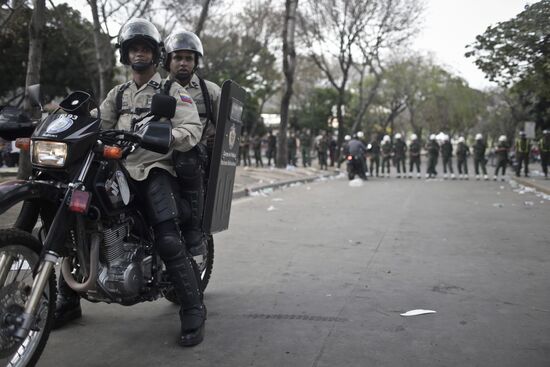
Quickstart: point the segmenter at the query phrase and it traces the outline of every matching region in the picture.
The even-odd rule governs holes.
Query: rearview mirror
[[[158,117],[162,117],[170,119],[174,117],[176,108],[176,100],[174,97],[160,94],[156,94],[152,96],[151,107],[151,115]]]

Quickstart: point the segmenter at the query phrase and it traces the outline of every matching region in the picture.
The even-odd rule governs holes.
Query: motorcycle
[[[353,180],[356,175],[362,179],[367,180],[366,174],[365,173],[365,169],[364,158],[360,156],[356,155],[349,154],[346,156],[348,179]]]
[[[90,95],[84,92],[73,92],[61,102],[58,110],[44,119],[38,126],[30,139],[19,139],[20,149],[30,149],[33,172],[29,180],[17,180],[0,184],[0,213],[23,201],[22,208],[14,228],[0,230],[0,360],[10,366],[30,366],[35,364],[43,351],[52,328],[56,297],[55,265],[61,260],[61,272],[68,285],[82,297],[92,302],[116,303],[128,306],[165,297],[172,302],[178,302],[162,261],[153,245],[153,231],[147,224],[139,194],[121,161],[138,148],[164,154],[169,151],[172,137],[170,120],[174,115],[177,101],[172,97],[159,94],[153,96],[150,113],[135,122],[136,131],[101,130],[101,117],[99,109],[96,118],[89,114]],[[225,195],[223,205],[227,209],[208,233],[206,249],[198,263],[201,274],[201,288],[205,288],[209,280],[213,264],[213,233],[227,228],[231,198]],[[233,141],[240,132],[239,101],[226,95],[222,87],[222,102],[226,107],[220,106],[220,116],[230,116],[233,122]],[[221,166],[211,161],[210,181],[219,181],[217,173],[212,170]],[[231,182],[224,190],[233,190],[234,168],[225,178]],[[207,198],[206,206],[219,205],[220,200]],[[215,194],[220,193],[214,182],[208,182]],[[220,123],[216,135],[223,135],[224,123]],[[223,149],[212,156],[219,161]],[[225,146],[224,136],[218,136],[220,145]],[[31,90],[36,101],[39,92]],[[228,101],[234,99],[233,104],[227,108]],[[209,223],[217,221],[207,218]]]

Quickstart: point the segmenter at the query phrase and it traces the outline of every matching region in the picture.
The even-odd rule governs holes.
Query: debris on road
[[[405,317],[422,315],[435,313],[437,312],[433,310],[419,309],[414,309],[416,310],[411,310],[401,314],[400,315]]]

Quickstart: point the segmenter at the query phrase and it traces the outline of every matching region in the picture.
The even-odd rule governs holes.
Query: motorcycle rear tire
[[[10,271],[5,284],[0,284],[0,293],[3,297],[0,301],[0,310],[5,313],[5,308],[21,313],[24,306],[21,301],[17,299],[17,293],[22,292],[28,293],[28,281],[32,287],[33,272],[39,260],[42,244],[31,234],[19,229],[0,229],[0,254],[5,253],[15,256],[21,261],[19,267],[13,261],[10,265]],[[8,329],[2,329],[3,325],[0,325],[0,344],[5,342],[5,345],[0,345],[0,364],[4,362],[11,367],[34,366],[41,355],[49,337],[53,324],[53,318],[55,309],[56,291],[55,272],[52,272],[41,301],[42,311],[37,312],[37,331],[32,330],[23,342],[10,345],[12,341],[6,333]],[[14,292],[10,297],[9,287],[14,285]],[[16,273],[12,273],[14,266],[19,268]],[[19,277],[22,273],[27,275]]]
[[[207,246],[206,258],[204,262],[205,263],[203,268],[199,270],[201,279],[200,280],[200,284],[202,292],[204,292],[209,282],[212,273],[214,260],[214,243],[212,235],[208,235]],[[180,304],[175,292],[171,289],[166,293],[165,297],[167,300],[175,304]]]

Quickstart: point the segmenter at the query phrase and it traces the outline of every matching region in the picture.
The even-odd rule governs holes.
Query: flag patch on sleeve
[[[193,102],[192,98],[186,95],[180,94],[180,97],[181,101],[189,104],[193,104]]]

